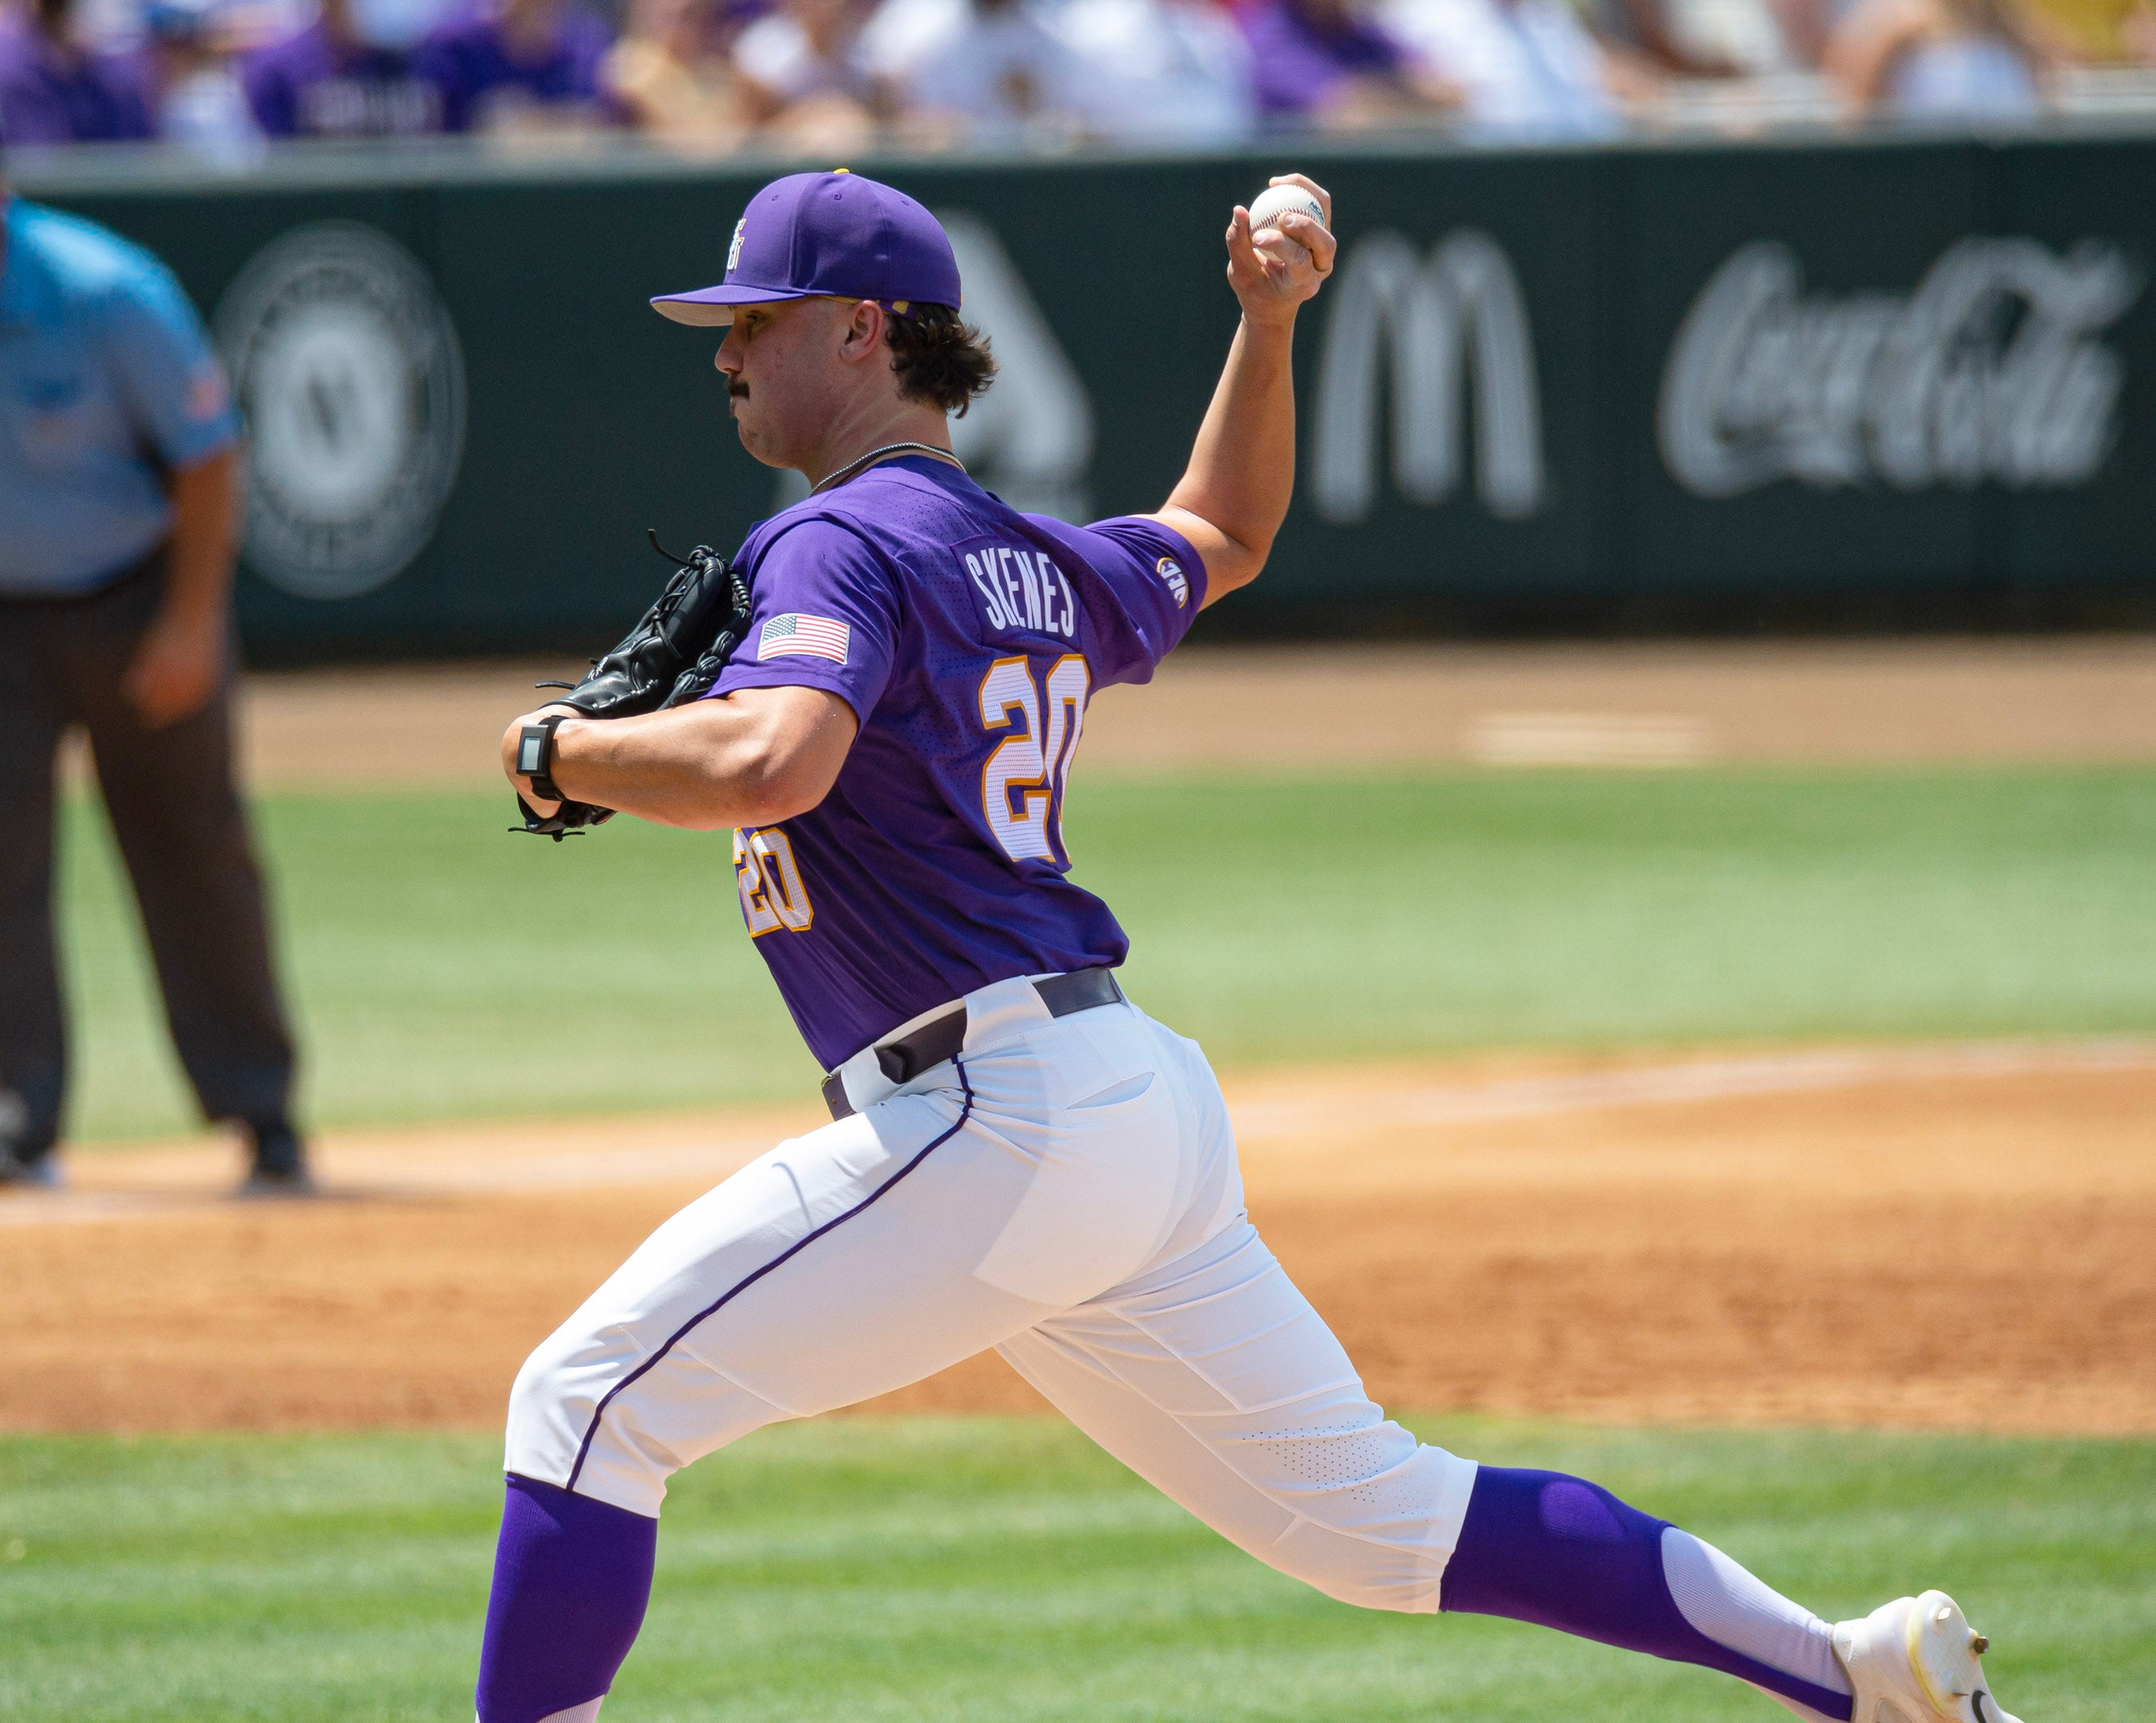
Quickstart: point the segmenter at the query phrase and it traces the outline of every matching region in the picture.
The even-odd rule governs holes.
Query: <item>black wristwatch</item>
[[[516,771],[529,780],[533,792],[544,800],[559,803],[569,800],[551,777],[556,728],[572,714],[553,713],[521,728],[516,751]]]

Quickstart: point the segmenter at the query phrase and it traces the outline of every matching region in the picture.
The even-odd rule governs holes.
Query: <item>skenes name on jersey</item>
[[[1077,638],[1078,611],[1071,582],[1045,552],[1027,545],[988,537],[965,541],[953,547],[981,600],[982,613],[988,628],[996,632],[1024,632],[1050,634],[1074,641]]]

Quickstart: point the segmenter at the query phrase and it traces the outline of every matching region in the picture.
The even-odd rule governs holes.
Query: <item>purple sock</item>
[[[1445,1572],[1440,1606],[1447,1611],[1489,1614],[1535,1623],[1635,1651],[1717,1669],[1801,1704],[1829,1718],[1848,1720],[1853,1710],[1850,1695],[1743,1654],[1698,1631],[1676,1604],[1666,1573],[1662,1541],[1669,1523],[1645,1515],[1595,1485],[1563,1474],[1482,1466],[1478,1472],[1457,1547]],[[1839,1676],[1830,1658],[1810,1673]]]
[[[638,1634],[649,1599],[655,1553],[657,1520],[528,1478],[510,1474],[481,1653],[476,1699],[480,1723],[533,1723],[605,1695]]]

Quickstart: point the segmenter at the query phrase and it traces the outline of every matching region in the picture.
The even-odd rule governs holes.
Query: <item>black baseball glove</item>
[[[750,599],[746,583],[724,556],[701,544],[685,560],[666,552],[650,532],[653,548],[677,565],[677,571],[636,626],[577,684],[542,683],[536,686],[568,690],[554,704],[569,705],[590,718],[610,719],[676,707],[709,693],[749,623]],[[542,818],[519,796],[523,823],[516,830],[559,839],[612,818],[614,811],[575,801],[563,801],[553,813]]]
[[[679,566],[656,601],[628,635],[575,685],[539,685],[570,687],[561,701],[592,718],[608,719],[672,708],[708,693],[747,624],[750,601],[746,584],[723,556],[701,544],[684,560],[664,551],[652,534],[653,548]]]

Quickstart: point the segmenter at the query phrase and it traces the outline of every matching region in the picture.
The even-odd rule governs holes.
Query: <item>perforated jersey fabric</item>
[[[1364,1405],[1354,1423],[1271,1432],[1250,1438],[1252,1446],[1265,1453],[1281,1480],[1334,1493],[1364,1514],[1383,1517],[1413,1513],[1427,1505],[1427,1483],[1413,1464],[1416,1449],[1399,1440],[1403,1433],[1373,1405]]]

